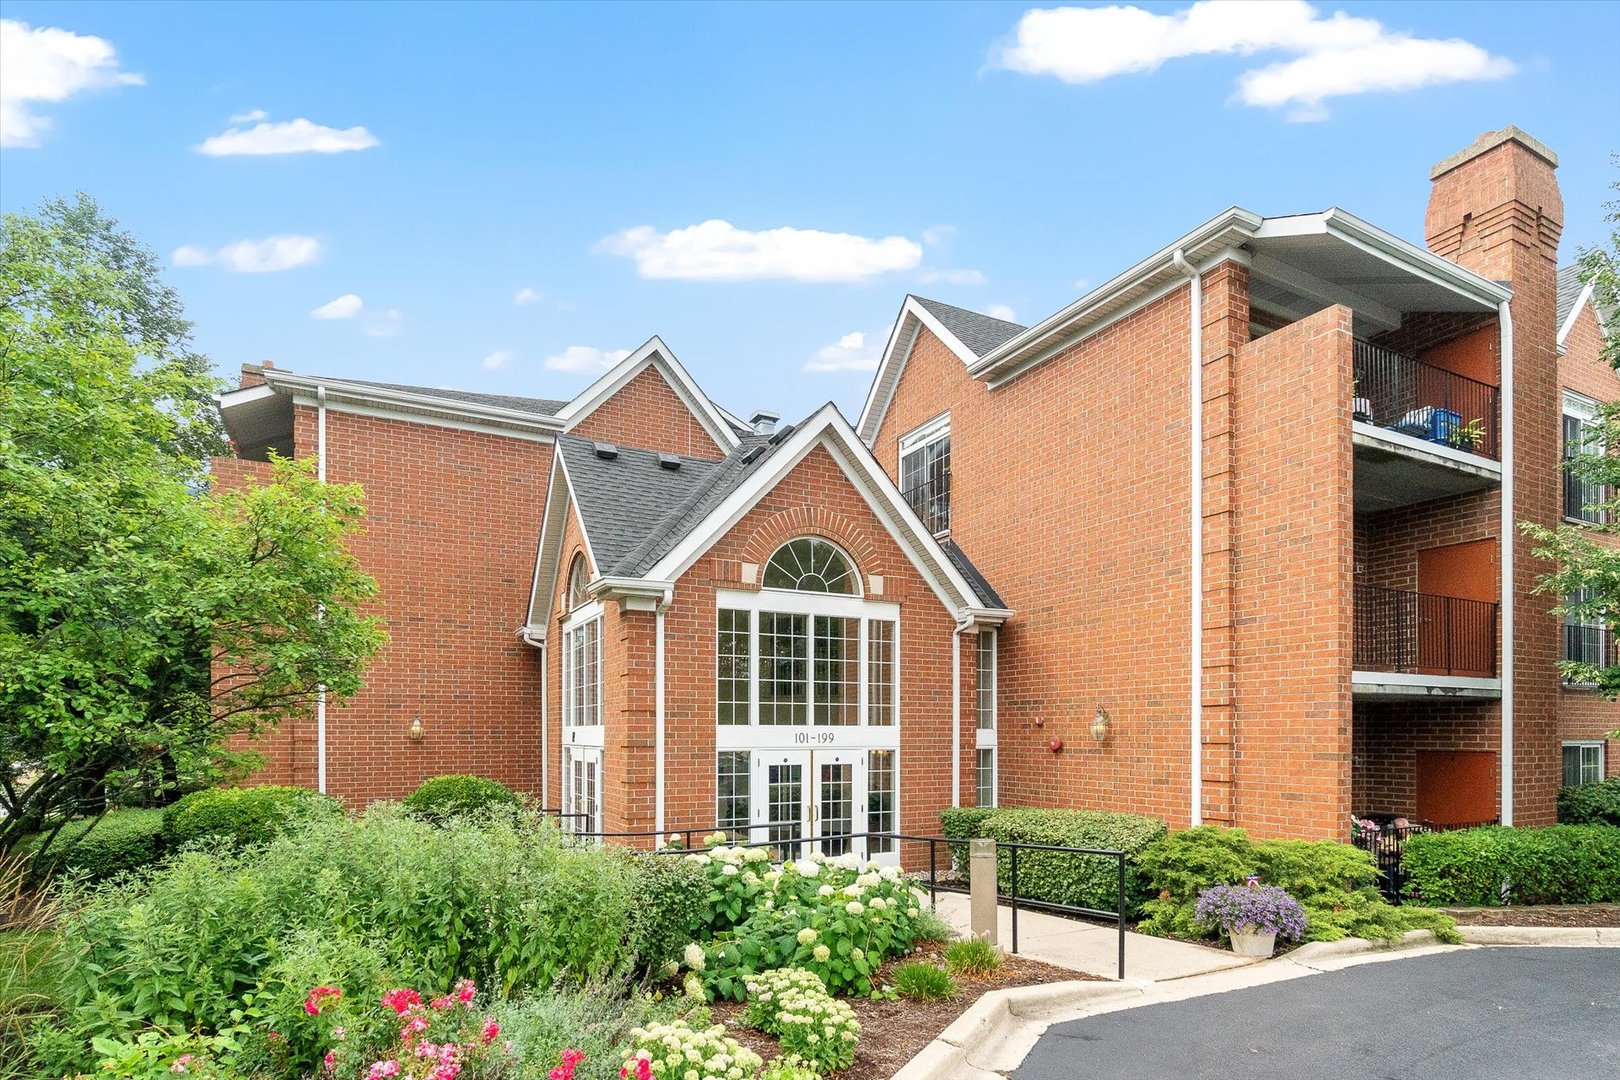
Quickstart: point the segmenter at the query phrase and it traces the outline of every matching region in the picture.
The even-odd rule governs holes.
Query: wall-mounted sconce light
[[[1108,712],[1103,707],[1099,706],[1090,725],[1090,733],[1093,741],[1100,743],[1104,742],[1109,738],[1110,724],[1110,718]]]
[[[1037,716],[1033,721],[1033,725],[1038,729],[1043,728],[1045,723],[1044,718]]]
[[[419,742],[423,740],[424,736],[424,726],[421,718],[418,714],[413,717],[408,726],[408,737],[413,741]]]
[[[1049,750],[1054,753],[1058,753],[1062,751],[1064,744],[1062,739],[1058,737],[1053,737],[1047,741],[1046,745]]]

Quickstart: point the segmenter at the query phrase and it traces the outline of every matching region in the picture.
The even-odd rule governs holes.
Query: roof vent
[[[666,453],[658,453],[659,464],[662,469],[673,471],[679,470],[681,466],[681,459],[675,455]]]
[[[778,445],[790,436],[797,426],[793,424],[788,424],[771,436],[770,441],[771,445]]]
[[[749,465],[755,461],[764,453],[766,446],[762,444],[753,447],[746,451],[742,457],[742,464]]]
[[[602,442],[593,443],[595,456],[600,459],[605,460],[615,460],[618,456],[618,449],[614,444]]]
[[[768,436],[774,433],[776,425],[780,418],[779,414],[765,410],[756,410],[750,418],[749,422],[754,434]]]

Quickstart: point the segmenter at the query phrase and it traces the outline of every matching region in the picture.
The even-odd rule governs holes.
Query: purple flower
[[[1201,891],[1196,902],[1195,916],[1205,928],[1217,928],[1225,935],[1247,929],[1254,932],[1275,934],[1280,938],[1298,940],[1304,936],[1306,919],[1300,904],[1282,888],[1275,886],[1254,887],[1219,885]]]

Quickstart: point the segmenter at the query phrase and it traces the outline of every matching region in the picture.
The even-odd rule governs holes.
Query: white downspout
[[[1203,510],[1202,307],[1201,275],[1186,259],[1183,251],[1177,248],[1172,257],[1173,265],[1189,278],[1190,342],[1189,372],[1190,378],[1190,441],[1191,445],[1190,510],[1190,650],[1191,686],[1190,701],[1191,757],[1190,826],[1202,825],[1202,739],[1203,589],[1202,514]]]
[[[1516,536],[1514,507],[1514,396],[1513,327],[1510,303],[1499,304],[1501,344],[1501,414],[1502,438],[1501,536],[1500,547],[1502,615],[1501,781],[1501,819],[1503,826],[1514,823],[1514,625],[1514,543]]]
[[[327,723],[326,690],[324,684],[319,684],[317,694],[317,791],[323,794],[327,793]],[[324,485],[327,478],[326,445],[326,389],[324,385],[317,387],[317,480]]]
[[[960,656],[961,627],[953,629],[951,657],[952,662],[951,729],[951,805],[954,809],[961,805],[960,791],[961,783],[961,714],[960,693],[961,689]]]
[[[666,605],[660,602],[655,613],[655,829],[662,837],[665,827],[665,625]]]

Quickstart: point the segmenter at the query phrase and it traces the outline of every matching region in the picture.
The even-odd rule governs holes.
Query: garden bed
[[[1453,917],[1458,925],[1472,926],[1555,927],[1620,927],[1620,904],[1592,904],[1588,905],[1534,905],[1484,908],[1445,908],[1440,910]]]
[[[898,1071],[984,994],[994,990],[1075,980],[1103,981],[1094,976],[1007,954],[997,970],[983,975],[955,974],[959,992],[949,999],[930,1001],[895,999],[847,998],[862,1026],[854,1065],[835,1074],[839,1080],[885,1080]],[[775,1039],[740,1025],[743,1004],[716,1001],[710,1008],[715,1022],[725,1024],[728,1034],[769,1061],[779,1053]],[[942,963],[943,943],[925,943],[906,956],[885,963],[875,982],[886,983],[891,970],[898,964],[913,961]]]

